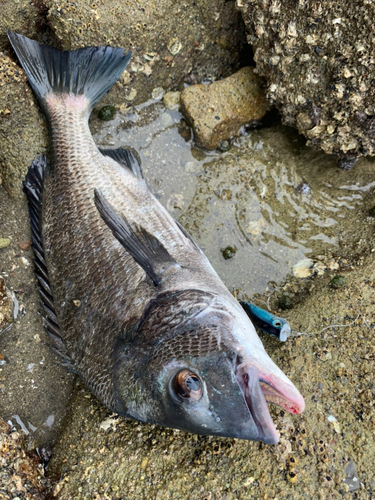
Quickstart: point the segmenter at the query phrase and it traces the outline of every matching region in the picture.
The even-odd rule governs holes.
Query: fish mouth
[[[273,422],[268,409],[267,403],[272,404],[276,404],[290,413],[297,414],[303,412],[305,405],[303,398],[291,382],[287,382],[274,374],[267,374],[263,372],[255,366],[249,363],[243,363],[238,366],[235,372],[237,380],[243,393],[248,409],[257,428],[260,440],[267,444],[277,444],[279,440],[279,434]]]

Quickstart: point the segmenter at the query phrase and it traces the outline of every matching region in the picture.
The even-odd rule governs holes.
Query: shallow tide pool
[[[179,112],[166,110],[162,103],[150,102],[131,109],[125,114],[118,113],[111,122],[102,122],[94,118],[92,122],[95,141],[106,148],[131,147],[139,153],[149,188],[160,201],[193,236],[209,258],[215,269],[231,291],[240,289],[249,296],[267,291],[270,282],[280,284],[296,264],[307,256],[323,254],[327,251],[334,253],[339,247],[343,223],[350,224],[355,216],[355,209],[362,204],[364,198],[375,185],[371,172],[373,162],[365,159],[360,160],[352,171],[340,171],[337,167],[337,158],[306,148],[303,140],[294,130],[280,125],[246,132],[234,142],[228,152],[205,152],[195,146],[183,117]]]

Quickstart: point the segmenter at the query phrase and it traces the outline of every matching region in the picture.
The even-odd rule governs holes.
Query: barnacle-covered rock
[[[288,0],[281,2],[277,0],[238,0],[237,4],[242,12],[248,32],[248,41],[253,47],[257,71],[267,79],[269,101],[277,106],[281,113],[285,124],[296,127],[308,140],[309,145],[321,148],[328,153],[338,154],[341,159],[340,164],[342,168],[350,168],[358,155],[375,155],[375,87],[373,83],[375,43],[373,32],[375,4],[366,0],[356,2],[337,0],[326,2],[317,2],[313,0]]]

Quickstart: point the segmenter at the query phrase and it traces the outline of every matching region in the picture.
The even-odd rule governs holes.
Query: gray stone
[[[358,490],[359,488],[360,490],[360,482],[358,478],[356,465],[354,461],[350,460],[346,466],[345,469],[346,478],[342,481],[349,487],[349,492],[353,492]]]

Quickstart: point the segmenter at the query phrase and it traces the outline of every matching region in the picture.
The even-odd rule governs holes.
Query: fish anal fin
[[[60,360],[59,364],[68,370],[75,373],[74,364],[68,353],[67,349],[60,333],[53,301],[52,292],[49,284],[48,271],[45,260],[41,229],[41,215],[43,191],[43,183],[49,169],[49,165],[45,156],[39,156],[30,166],[23,185],[23,189],[28,199],[29,205],[29,212],[31,224],[31,238],[33,243],[35,271],[36,276],[40,285],[39,293],[42,301],[42,306],[45,312],[43,318],[47,334],[51,342],[48,346],[53,352],[59,356]]]
[[[123,166],[129,169],[139,178],[144,180],[144,176],[143,171],[141,165],[140,159],[136,151],[130,148],[121,148],[123,147],[115,149],[105,149],[99,148],[99,150],[103,155],[111,158]]]
[[[101,193],[95,189],[95,203],[103,220],[111,230],[114,236],[151,278],[156,286],[160,284],[162,277],[162,273],[171,266],[178,266],[177,263],[158,239],[141,226],[133,222],[129,222],[123,214],[118,214]]]

